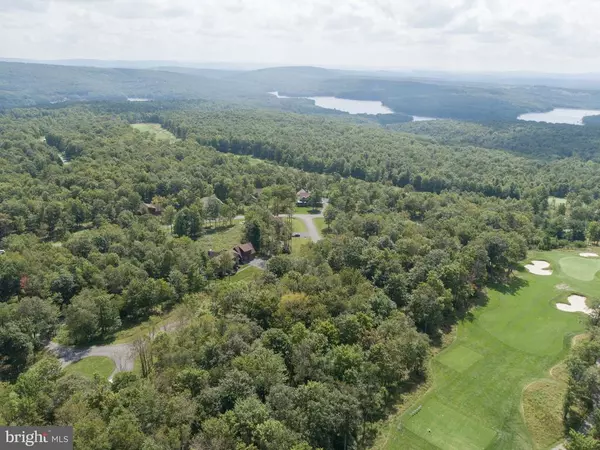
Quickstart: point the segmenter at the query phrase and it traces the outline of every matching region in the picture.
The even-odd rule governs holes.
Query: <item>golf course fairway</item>
[[[431,359],[429,389],[417,398],[412,398],[387,425],[374,449],[382,450],[440,449],[445,450],[496,449],[548,449],[563,438],[561,415],[565,382],[555,380],[549,371],[566,357],[573,337],[585,331],[587,315],[557,310],[556,303],[566,303],[569,295],[577,294],[591,298],[600,294],[600,280],[596,273],[600,268],[598,261],[584,258],[571,251],[532,252],[526,262],[540,260],[549,262],[554,273],[548,277],[522,271],[509,287],[490,291],[487,305],[475,308],[471,317],[458,324],[455,341]],[[523,407],[524,392],[534,397]]]

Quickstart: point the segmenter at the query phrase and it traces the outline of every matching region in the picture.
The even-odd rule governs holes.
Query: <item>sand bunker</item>
[[[531,273],[538,275],[542,275],[547,276],[552,274],[552,270],[549,269],[550,263],[544,261],[534,260],[531,264],[525,265],[525,268]]]
[[[588,258],[591,257],[596,257],[600,256],[596,253],[588,252],[583,252],[585,253],[580,253],[579,256]]]
[[[566,284],[562,283],[564,284],[559,284],[555,286],[556,289],[561,290],[571,290],[570,286]]]
[[[568,297],[569,304],[557,303],[556,306],[559,310],[567,312],[582,312],[589,315],[593,311],[587,307],[586,302],[586,297],[578,295],[572,295]]]

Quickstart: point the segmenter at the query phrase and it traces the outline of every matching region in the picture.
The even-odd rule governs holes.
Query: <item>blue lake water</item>
[[[600,115],[600,110],[573,109],[557,108],[547,112],[529,113],[523,114],[518,117],[518,120],[552,123],[570,124],[575,125],[583,125],[583,118],[587,116]]]
[[[314,101],[316,106],[328,109],[343,111],[352,114],[366,114],[370,115],[385,114],[394,114],[393,110],[387,107],[379,101],[353,100],[327,96],[305,97],[292,97],[282,96],[277,92],[270,92],[269,94],[276,96],[278,98],[306,98]],[[413,116],[413,121],[430,120],[434,120],[436,119],[425,117]]]

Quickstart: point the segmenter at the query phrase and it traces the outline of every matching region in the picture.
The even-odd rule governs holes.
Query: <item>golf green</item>
[[[560,259],[559,263],[561,268],[566,275],[584,281],[590,281],[594,280],[596,274],[600,269],[600,259],[591,259],[578,256],[573,256]]]
[[[566,357],[572,337],[584,331],[586,318],[584,314],[559,311],[555,305],[574,292],[589,296],[600,291],[600,280],[594,277],[600,262],[579,257],[575,252],[533,252],[529,259],[549,261],[555,269],[551,276],[541,276],[522,271],[509,289],[490,290],[488,304],[474,309],[472,319],[458,323],[456,340],[431,360],[431,388],[390,421],[375,448],[381,450],[444,449],[504,449],[508,450],[542,448],[533,438],[524,419],[521,405],[523,389],[534,380],[550,378],[549,370]],[[555,427],[543,430],[544,441],[559,441],[562,437]]]

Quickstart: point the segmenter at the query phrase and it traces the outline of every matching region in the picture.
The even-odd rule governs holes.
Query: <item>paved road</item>
[[[109,357],[115,364],[115,369],[108,379],[111,381],[115,374],[122,371],[133,371],[136,356],[132,343],[128,343],[99,346],[83,347],[77,347],[63,346],[54,342],[50,342],[46,347],[47,350],[55,355],[60,361],[63,367],[79,361],[85,357],[94,356]],[[163,331],[167,332],[175,329],[181,325],[181,321],[175,321],[159,327],[156,332]]]
[[[322,238],[314,222],[314,218],[323,217],[322,214],[315,215],[305,214],[294,214],[293,217],[302,221],[305,225],[307,229],[307,235],[311,238],[313,242],[317,242]]]
[[[95,346],[83,348],[63,346],[52,341],[46,348],[51,352],[55,354],[60,361],[63,367],[76,362],[86,357],[93,356],[109,357],[115,364],[115,369],[109,378],[109,382],[116,373],[123,371],[132,371],[134,367],[135,356],[132,344],[120,344],[101,346]]]
[[[115,374],[122,371],[132,371],[134,367],[134,363],[136,356],[133,347],[131,343],[100,346],[93,346],[85,348],[69,347],[52,342],[45,348],[49,351],[55,354],[61,362],[63,367],[89,356],[101,356],[110,358],[115,364],[115,369],[109,378],[110,382]],[[311,238],[313,242],[319,241],[321,237],[313,219],[323,217],[322,211],[320,214],[294,214],[293,217],[302,221],[305,225],[307,229],[307,233],[301,233]],[[262,269],[264,269],[267,261],[257,258],[249,264]],[[161,327],[159,331],[169,331],[178,327],[180,323],[174,322]],[[327,201],[324,199],[323,210],[327,205]],[[236,216],[235,219],[243,219],[245,216]],[[285,214],[280,217],[287,217]]]

